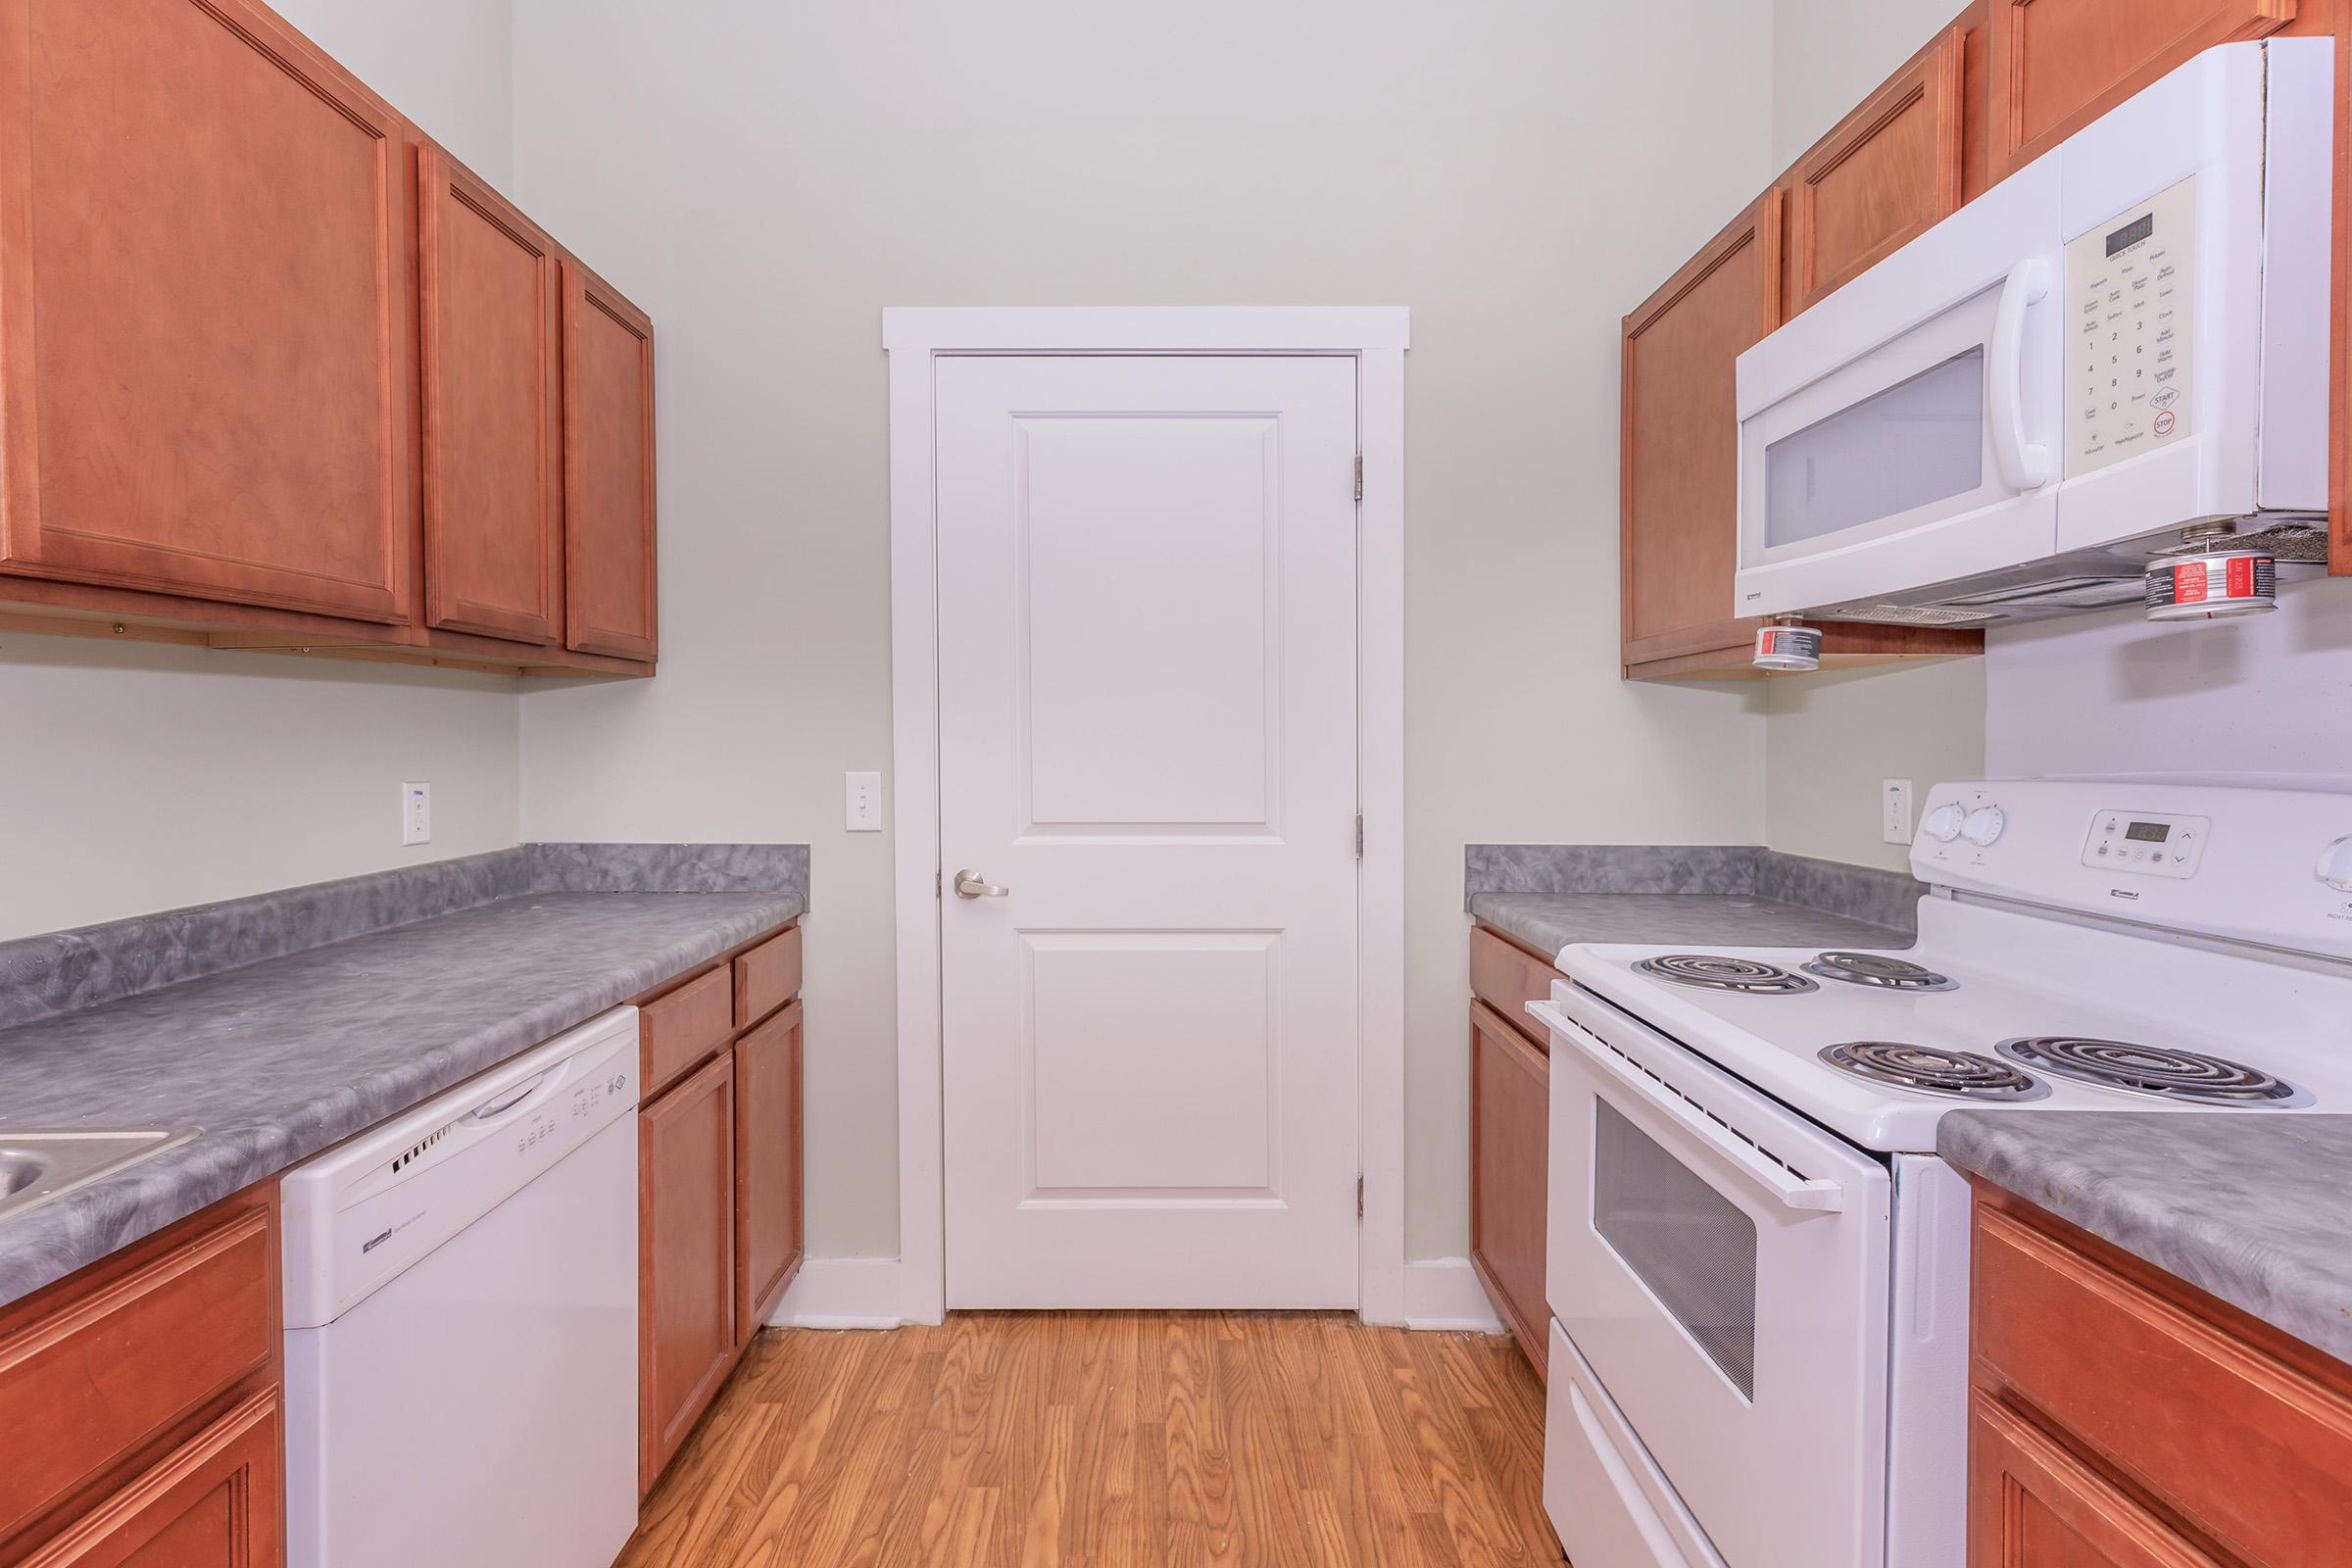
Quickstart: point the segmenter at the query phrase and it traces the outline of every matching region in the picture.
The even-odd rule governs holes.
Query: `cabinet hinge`
[[[1359,1173],[1356,1184],[1356,1216],[1360,1222],[1364,1216],[1364,1177]]]
[[[934,894],[936,900],[944,897],[944,870],[935,868],[935,887]]]
[[[1364,460],[1360,454],[1354,458],[1354,500],[1360,503],[1364,497]]]
[[[1359,810],[1354,817],[1354,858],[1360,861],[1364,855],[1364,814]]]

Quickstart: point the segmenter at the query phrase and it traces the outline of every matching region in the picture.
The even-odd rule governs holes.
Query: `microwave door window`
[[[1981,344],[1766,446],[1764,545],[1769,549],[1828,538],[1978,490],[1983,483],[1985,430],[1984,352]]]

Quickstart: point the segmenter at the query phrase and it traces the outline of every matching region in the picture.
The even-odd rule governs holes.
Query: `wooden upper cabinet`
[[[1788,315],[1793,316],[1840,286],[1960,207],[1963,183],[1965,29],[1954,25],[1855,110],[1798,163],[1788,179]]]
[[[1782,192],[1768,190],[1624,321],[1621,472],[1621,605],[1624,659],[1630,674],[1645,661],[1668,659],[1744,643],[1756,622],[1733,617],[1738,463],[1734,374],[1737,356],[1780,322],[1782,297]]]
[[[536,644],[555,641],[561,615],[563,564],[559,483],[561,282],[558,253],[550,238],[490,187],[436,146],[418,147],[425,618],[431,626]]]
[[[2296,19],[2298,0],[1992,0],[1987,20],[1990,174],[1995,181],[2049,150],[2064,137],[2210,46],[2274,33]]]
[[[236,0],[11,0],[0,20],[0,571],[383,622],[412,618],[414,437],[407,404],[415,338],[409,277],[402,122],[391,110],[261,8]]]
[[[577,652],[653,662],[657,647],[656,514],[653,325],[649,318],[576,260],[564,262],[564,488],[566,545],[566,646]]]

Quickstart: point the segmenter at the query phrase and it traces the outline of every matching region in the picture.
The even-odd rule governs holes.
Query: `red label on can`
[[[2229,599],[2243,599],[2253,597],[2255,590],[2255,562],[2253,558],[2240,556],[2227,561],[2225,593]]]
[[[2204,563],[2189,563],[2172,567],[2175,586],[2174,598],[2177,603],[2193,603],[2205,601],[2208,596],[2208,574]]]

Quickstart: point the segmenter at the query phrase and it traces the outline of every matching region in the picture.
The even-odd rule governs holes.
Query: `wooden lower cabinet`
[[[727,1052],[640,1111],[641,1247],[640,1485],[649,1490],[731,1370],[738,1348],[735,1267],[735,1063]]]
[[[0,1311],[0,1563],[56,1568],[277,1568],[283,1561],[282,1329],[276,1186],[262,1183]]]
[[[1545,1281],[1548,1144],[1548,1059],[1546,1054],[1482,1001],[1471,1006],[1471,1260],[1498,1311],[1539,1372],[1547,1374]]]
[[[1969,1568],[2352,1568],[2352,1368],[2011,1196],[1979,1184],[1972,1252]]]
[[[275,1390],[264,1390],[178,1447],[77,1525],[28,1558],[24,1568],[265,1568],[284,1563],[282,1508],[283,1426]]]
[[[803,1194],[802,1004],[796,1001],[744,1034],[735,1046],[737,1137],[736,1242],[739,1339],[747,1344],[796,1275],[804,1254]]]
[[[726,1028],[735,996],[767,994],[779,940],[798,955],[798,925],[761,937],[640,1003],[642,1018],[659,1021],[646,1037],[646,1080],[653,1092],[640,1110],[640,1287],[639,1448],[641,1493],[650,1490],[692,1432],[799,1270],[804,1251],[803,1107],[803,1008],[797,997],[787,998],[731,1039]]]

